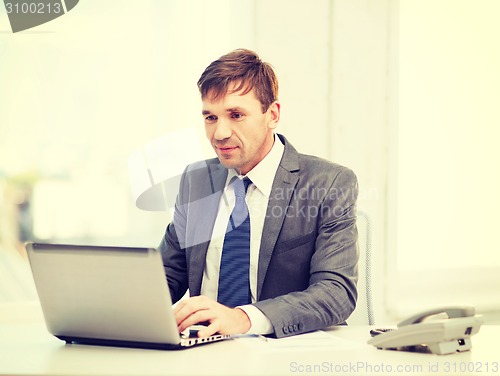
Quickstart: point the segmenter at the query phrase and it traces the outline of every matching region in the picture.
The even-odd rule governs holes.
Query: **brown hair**
[[[236,92],[243,90],[242,95],[246,94],[254,88],[257,99],[261,102],[262,108],[262,113],[266,112],[270,105],[277,100],[278,94],[278,83],[276,75],[272,66],[268,63],[261,61],[259,57],[255,52],[245,49],[237,49],[221,57],[210,64],[202,74],[197,84],[201,94],[202,98],[206,98],[209,91],[212,98],[217,99],[227,94],[229,85],[233,83],[237,83],[237,87],[231,92]]]

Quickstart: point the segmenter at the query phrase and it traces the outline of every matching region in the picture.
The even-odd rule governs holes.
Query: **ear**
[[[280,103],[276,101],[272,103],[268,109],[269,117],[269,121],[268,126],[270,129],[274,129],[277,127],[280,117]]]

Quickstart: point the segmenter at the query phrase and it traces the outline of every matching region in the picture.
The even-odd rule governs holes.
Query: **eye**
[[[234,112],[232,113],[231,114],[231,118],[237,120],[241,120],[244,116],[245,115],[239,112]]]
[[[205,122],[209,123],[213,123],[217,121],[217,116],[213,115],[209,115],[205,117]]]

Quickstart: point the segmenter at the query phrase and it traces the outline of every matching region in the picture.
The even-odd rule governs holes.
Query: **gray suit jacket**
[[[356,218],[357,179],[351,170],[319,158],[298,153],[283,136],[278,135],[285,145],[285,151],[275,176],[264,225],[258,262],[257,301],[254,305],[268,317],[278,338],[324,328],[331,325],[344,323],[354,309],[356,302],[357,262],[358,258]],[[206,255],[228,171],[215,158],[193,164],[187,167],[181,179],[173,220],[168,226],[160,247],[173,302],[179,300],[189,287],[191,297],[200,294]]]

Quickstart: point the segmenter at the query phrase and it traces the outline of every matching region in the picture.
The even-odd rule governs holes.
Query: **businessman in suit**
[[[202,100],[202,112],[207,137],[218,157],[195,163],[187,167],[181,179],[173,220],[168,226],[160,245],[166,274],[173,301],[178,302],[174,310],[180,332],[197,323],[208,324],[197,333],[201,338],[215,333],[230,334],[250,333],[270,335],[280,338],[344,323],[356,306],[357,262],[358,258],[356,219],[357,179],[351,170],[323,159],[298,153],[285,137],[275,132],[280,118],[280,104],[278,100],[278,83],[273,69],[252,51],[240,49],[231,52],[210,64],[197,82]],[[190,298],[180,300],[188,289]]]

